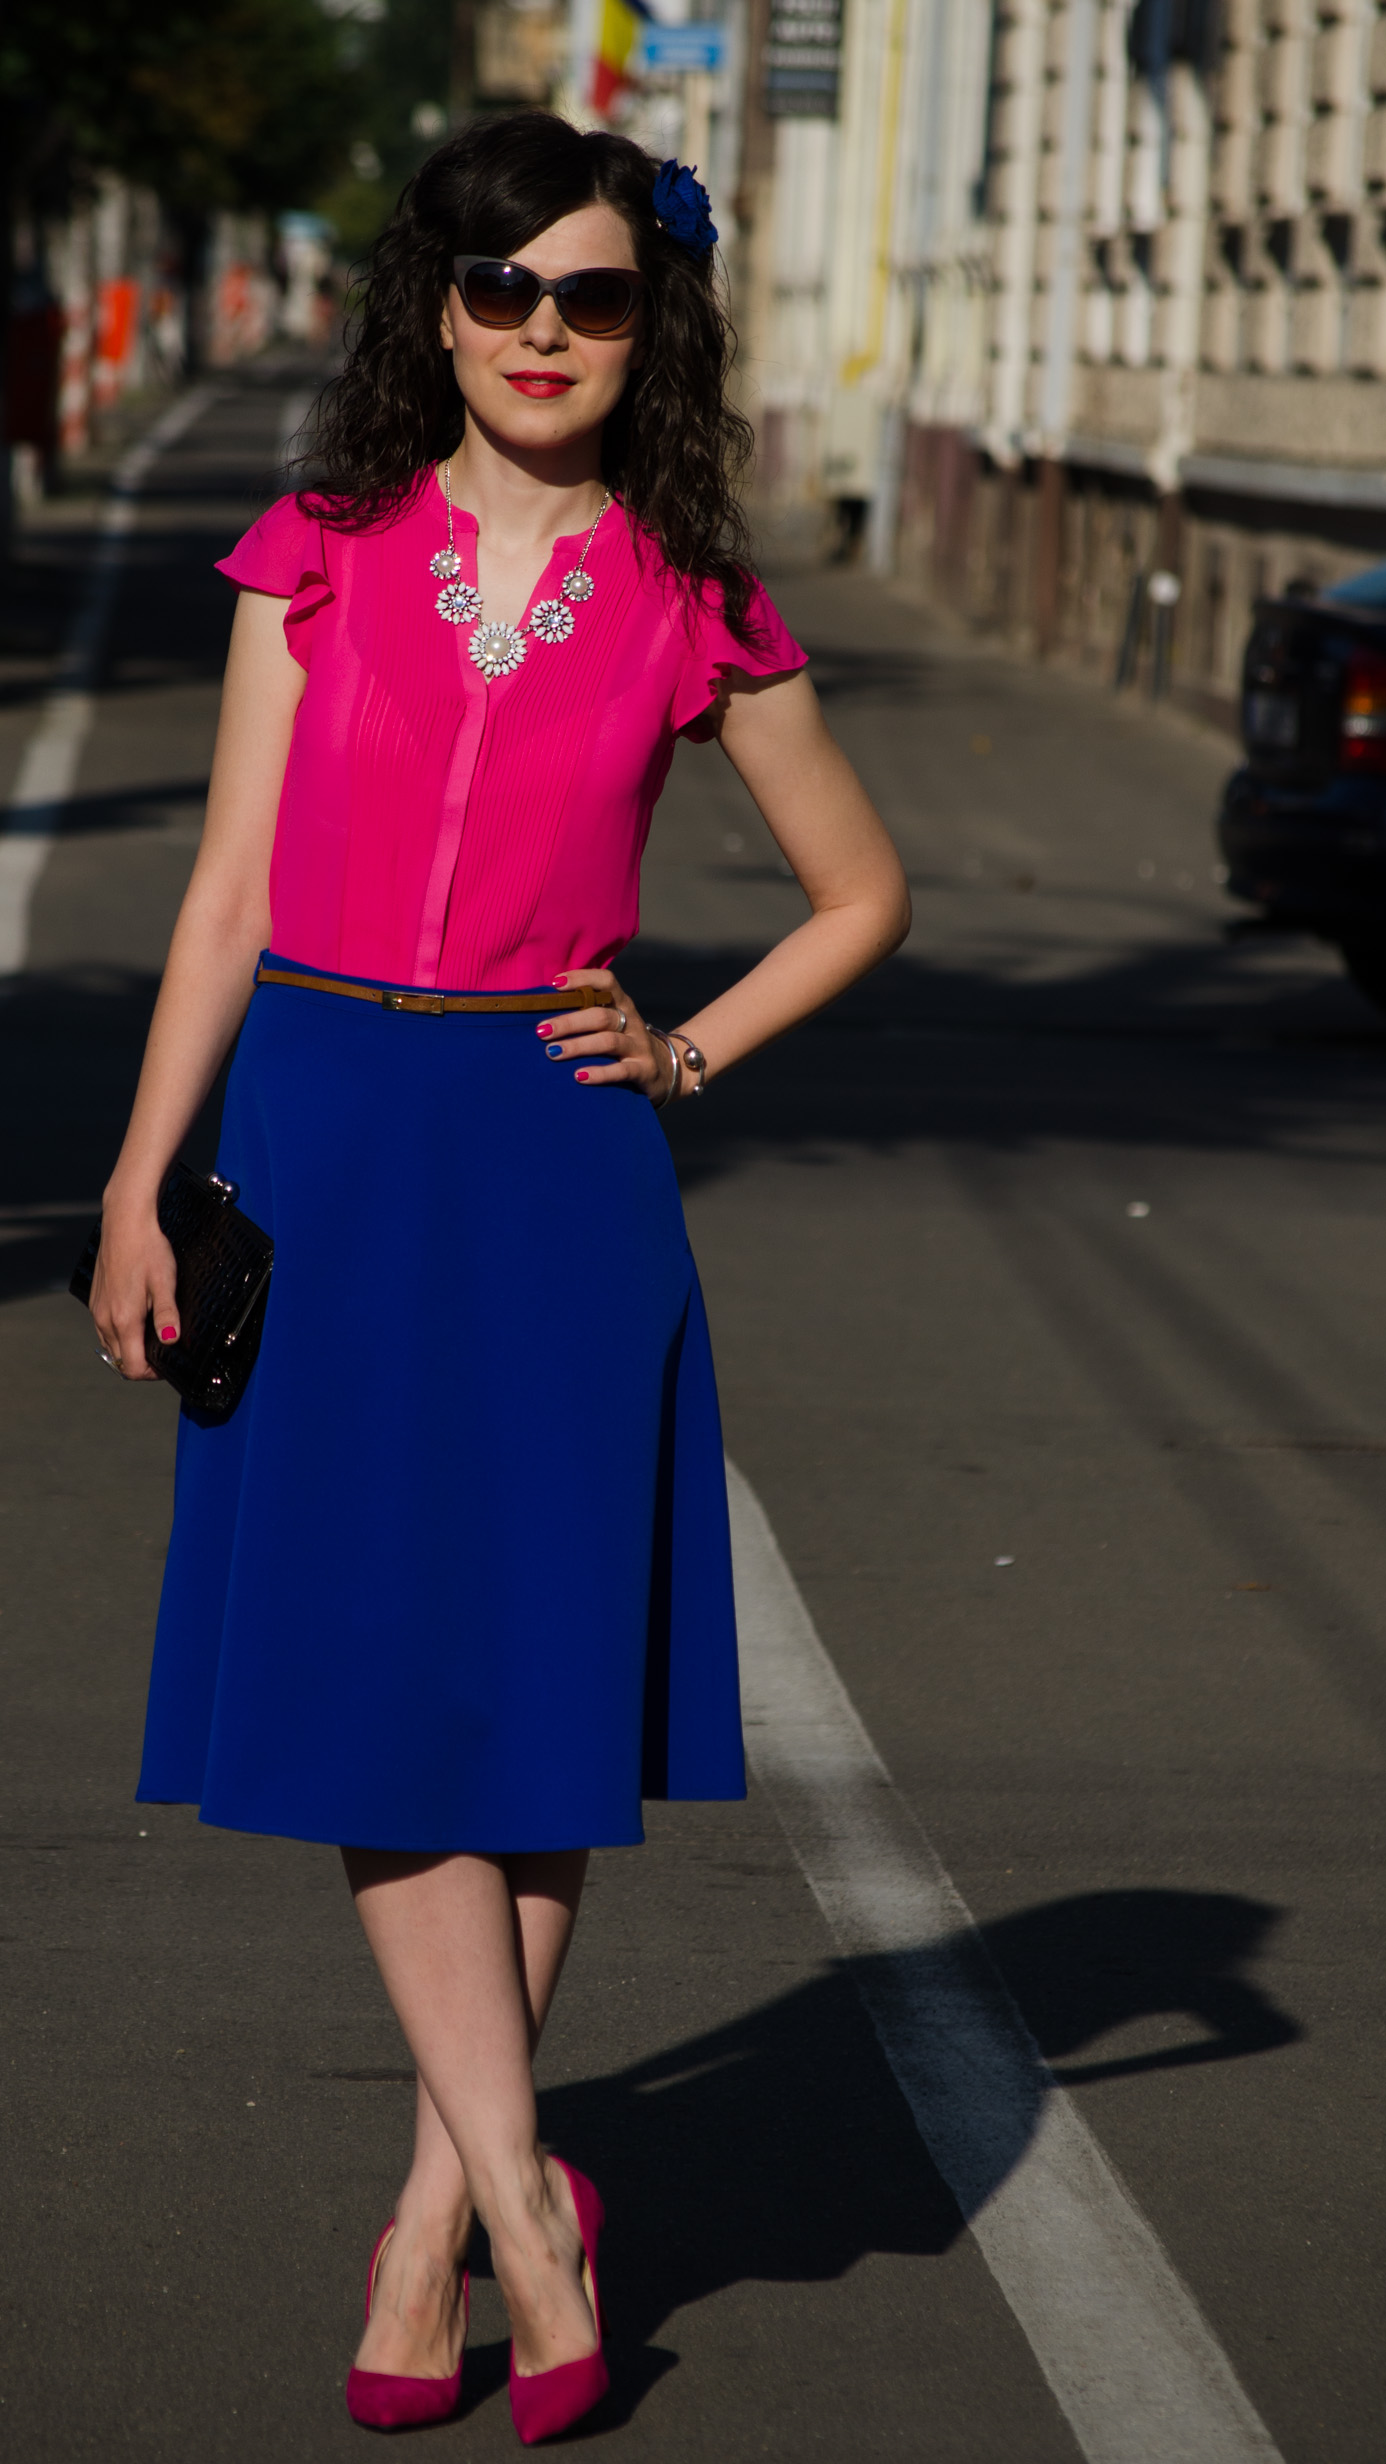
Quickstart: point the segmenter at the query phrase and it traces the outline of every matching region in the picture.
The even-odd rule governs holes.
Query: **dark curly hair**
[[[371,255],[349,330],[346,365],[321,399],[308,453],[313,482],[298,492],[306,510],[336,528],[361,529],[392,518],[412,499],[423,471],[453,454],[464,432],[465,407],[437,330],[455,253],[515,254],[559,218],[596,202],[612,206],[628,224],[638,266],[645,275],[646,353],[602,431],[602,476],[625,505],[637,543],[643,534],[696,593],[715,585],[731,630],[746,643],[755,638],[748,532],[736,489],[753,447],[750,426],[725,398],[735,340],[715,285],[711,254],[696,258],[662,231],[651,202],[658,167],[637,144],[605,130],[582,132],[554,113],[529,109],[475,122],[441,146],[411,179]]]

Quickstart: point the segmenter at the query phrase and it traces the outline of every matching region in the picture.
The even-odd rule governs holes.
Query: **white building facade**
[[[828,500],[851,508],[854,523],[867,522],[871,560],[888,563],[902,499],[911,427],[976,426],[985,412],[990,235],[981,214],[990,40],[987,8],[953,0],[846,0],[842,24],[840,89],[835,117],[787,116],[775,123],[767,237],[750,336],[771,503],[782,516]]]
[[[750,321],[768,514],[821,529],[829,506],[876,567],[913,572],[979,622],[1089,665],[1109,662],[1134,620],[1137,649],[1147,633],[1141,595],[1153,570],[1179,581],[1174,681],[1211,707],[1230,708],[1249,611],[1258,594],[1386,556],[1386,0],[867,0],[846,0],[837,119],[782,121],[774,132],[774,192]]]

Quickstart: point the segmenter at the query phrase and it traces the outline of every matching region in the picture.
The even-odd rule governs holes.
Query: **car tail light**
[[[1340,733],[1340,766],[1349,771],[1386,774],[1386,656],[1361,649],[1350,654],[1345,674]]]

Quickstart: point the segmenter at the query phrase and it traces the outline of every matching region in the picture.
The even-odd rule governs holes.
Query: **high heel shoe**
[[[460,2398],[463,2362],[461,2358],[455,2372],[447,2378],[402,2376],[352,2367],[347,2380],[346,2403],[352,2418],[358,2425],[383,2430],[417,2426],[447,2420],[455,2412]],[[381,2233],[371,2256],[365,2306],[366,2323],[370,2321],[378,2273],[385,2249],[396,2227],[393,2217]],[[464,2357],[466,2328],[469,2324],[469,2273],[463,2270],[464,2321]]]
[[[597,2189],[582,2174],[556,2157],[552,2159],[567,2179],[572,2192],[583,2249],[583,2289],[589,2301],[598,2334],[596,2353],[530,2376],[519,2375],[511,2345],[509,2388],[512,2417],[518,2436],[526,2446],[559,2434],[592,2408],[609,2389],[609,2374],[601,2343],[607,2324],[600,2300],[596,2270],[597,2239],[606,2217]]]

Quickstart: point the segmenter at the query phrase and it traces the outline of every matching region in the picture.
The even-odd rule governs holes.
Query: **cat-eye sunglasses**
[[[477,324],[494,329],[517,328],[529,318],[543,296],[551,297],[565,326],[588,339],[617,336],[630,321],[646,287],[646,277],[634,269],[597,267],[578,270],[555,279],[545,279],[520,263],[473,255],[458,255],[453,260],[453,277],[467,313]]]

